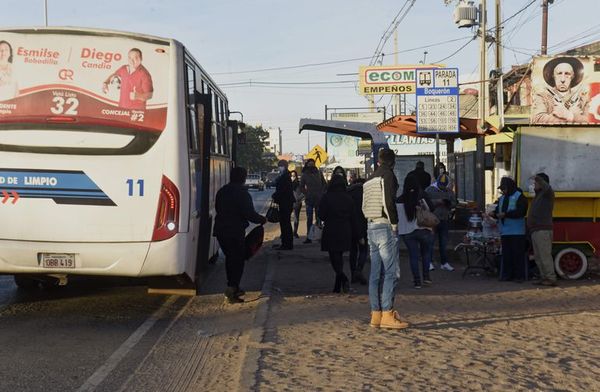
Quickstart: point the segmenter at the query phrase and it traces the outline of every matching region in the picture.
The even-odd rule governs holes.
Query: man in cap
[[[436,181],[431,186],[427,187],[425,191],[431,200],[433,205],[433,212],[438,218],[440,222],[436,228],[436,233],[439,243],[439,248],[441,268],[448,271],[452,271],[455,269],[450,265],[446,250],[449,236],[449,218],[452,209],[456,207],[457,203],[454,193],[449,187],[450,180],[447,172],[439,175]],[[430,270],[434,270],[433,261],[430,266]]]
[[[535,260],[541,276],[541,280],[535,283],[547,286],[556,286],[557,277],[554,268],[554,261],[552,255],[553,222],[552,215],[554,201],[554,192],[549,184],[550,181],[548,175],[542,172],[535,175],[533,179],[535,195],[530,206],[527,217],[527,227],[531,237]]]
[[[588,123],[587,115],[589,107],[589,101],[588,92],[583,84],[584,68],[580,60],[574,57],[558,57],[547,62],[543,69],[543,77],[549,87],[535,93],[531,118],[533,124]]]
[[[288,162],[285,160],[280,160],[278,163],[280,174],[276,181],[276,192],[272,195],[273,201],[279,205],[280,216],[281,246],[274,246],[278,250],[293,250],[293,232],[291,224],[291,214],[293,209],[293,205],[295,201],[290,173],[288,170]]]

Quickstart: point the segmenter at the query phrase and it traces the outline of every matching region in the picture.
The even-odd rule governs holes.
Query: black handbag
[[[278,223],[280,220],[280,216],[279,205],[271,201],[268,209],[266,213],[266,218],[268,222],[274,223]]]

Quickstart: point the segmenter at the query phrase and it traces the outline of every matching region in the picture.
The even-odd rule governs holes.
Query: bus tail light
[[[180,196],[177,187],[167,177],[163,175],[162,180],[157,211],[152,239],[152,241],[158,241],[165,240],[174,236],[177,232],[179,224],[179,218]]]

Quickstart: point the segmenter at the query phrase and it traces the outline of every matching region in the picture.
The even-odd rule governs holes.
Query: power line
[[[371,55],[370,56],[362,57],[315,63],[309,63],[297,65],[277,67],[265,68],[250,70],[226,72],[221,72],[211,73],[211,75],[227,75],[251,73],[255,73],[264,72],[285,70],[302,68],[336,64],[352,62],[370,59]],[[462,38],[457,38],[421,46],[390,53],[389,55],[407,53],[414,51],[438,46],[458,41],[465,39],[467,37],[460,37]]]
[[[501,23],[494,27],[487,30],[487,32],[490,32],[502,26],[514,18],[518,15],[523,12],[537,1],[538,0],[532,0],[522,8],[516,12],[512,15],[502,21]]]
[[[219,84],[219,86],[226,86],[249,85],[314,85],[335,84],[356,83],[356,80],[331,81],[317,81],[295,82],[284,82],[262,81],[255,81],[250,80],[246,81],[242,81],[238,82],[228,83]]]
[[[435,63],[441,63],[446,60],[454,56],[464,49],[465,48],[472,42],[475,40],[476,36],[473,36],[464,44],[460,47],[454,52],[448,56],[444,58],[434,62]]]
[[[374,65],[379,57],[384,55],[382,52],[383,48],[391,36],[392,33],[407,15],[410,10],[414,5],[416,0],[407,0],[403,6],[395,17],[390,24],[380,39],[373,55],[369,64],[370,65]]]

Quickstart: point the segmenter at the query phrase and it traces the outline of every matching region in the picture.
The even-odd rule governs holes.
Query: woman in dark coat
[[[352,240],[352,245],[350,253],[351,283],[359,283],[364,286],[368,283],[362,272],[367,259],[368,250],[367,237],[367,220],[364,215],[362,210],[363,190],[363,184],[365,180],[357,177],[348,188],[347,191],[353,200],[354,204],[354,209],[355,219],[357,223],[357,231]]]
[[[354,211],[354,203],[351,197],[346,193],[346,180],[342,176],[334,175],[331,179],[326,193],[321,200],[319,207],[319,218],[325,222],[322,236],[321,245],[322,251],[328,251],[331,263],[336,275],[333,292],[337,293],[341,292],[345,293],[349,291],[349,281],[343,271],[343,252],[350,251],[352,243],[352,239],[356,232],[356,225]]]

